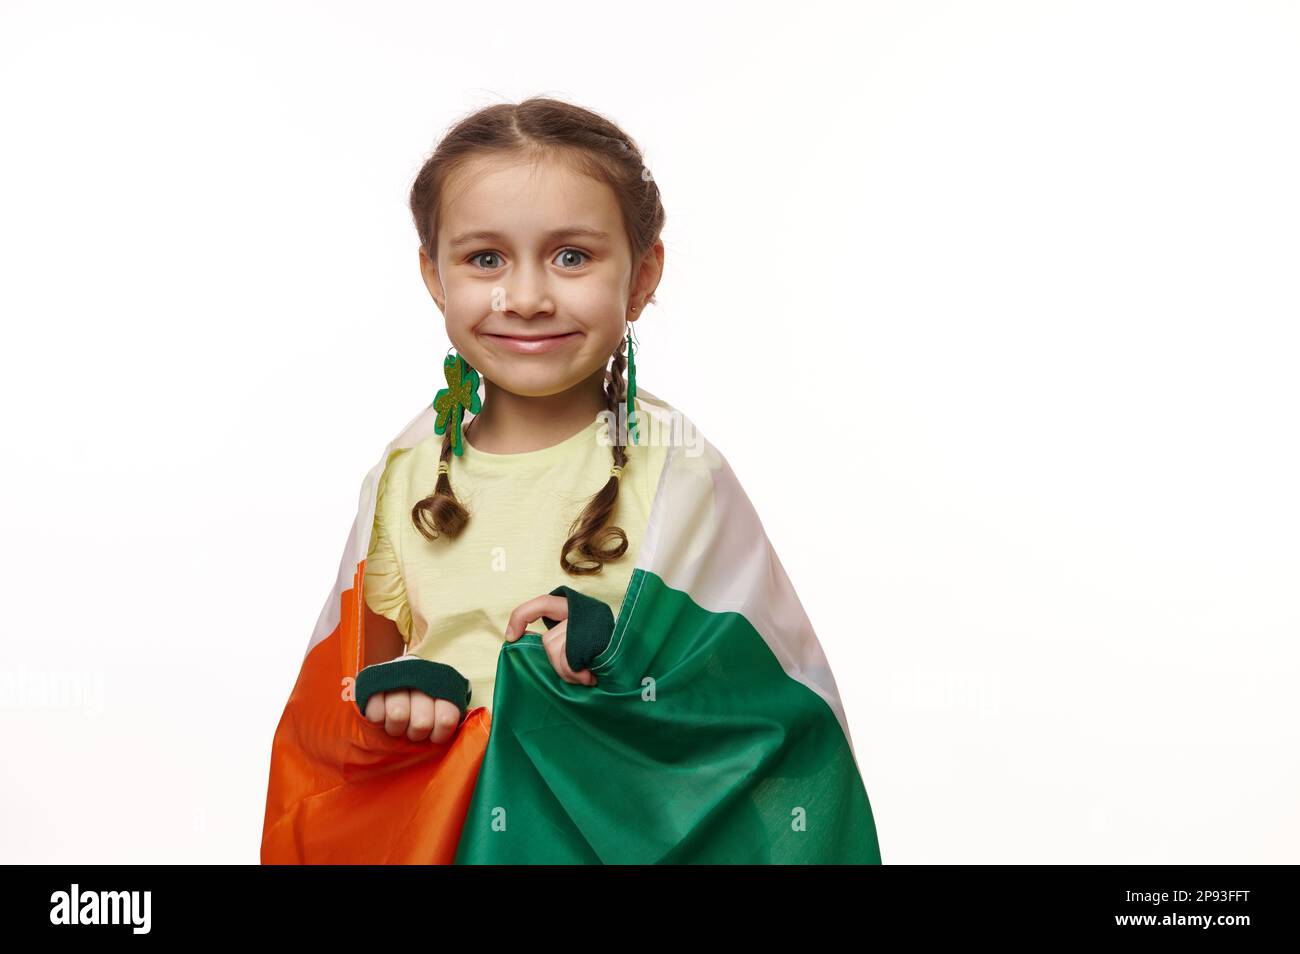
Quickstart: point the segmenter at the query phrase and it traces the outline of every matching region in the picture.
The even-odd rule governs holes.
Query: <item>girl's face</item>
[[[448,336],[458,352],[492,384],[520,396],[546,397],[583,385],[606,366],[626,333],[625,322],[639,317],[645,299],[653,292],[661,268],[662,242],[635,271],[616,198],[610,186],[574,172],[561,162],[477,157],[446,183],[434,267],[421,247],[421,268],[425,282],[445,317]]]

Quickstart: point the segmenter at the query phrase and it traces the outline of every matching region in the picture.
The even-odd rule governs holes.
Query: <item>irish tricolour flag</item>
[[[642,389],[637,392],[639,434],[672,434],[637,560],[604,649],[592,663],[596,687],[569,685],[556,676],[535,633],[501,645],[492,710],[471,708],[453,740],[443,745],[394,738],[362,716],[351,691],[365,658],[362,583],[379,479],[391,450],[413,445],[433,433],[435,411],[425,409],[390,443],[362,486],[358,511],[339,570],[274,738],[261,855],[263,863],[664,864],[881,863],[874,821],[834,678],[806,614],[752,506],[727,462],[679,411]],[[558,581],[581,591],[580,577]]]

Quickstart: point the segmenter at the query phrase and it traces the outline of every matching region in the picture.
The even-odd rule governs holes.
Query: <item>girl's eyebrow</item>
[[[608,238],[608,234],[603,231],[585,226],[568,226],[552,230],[544,235],[544,239],[549,242],[564,238],[579,237],[594,240],[603,240]],[[462,233],[451,240],[449,248],[453,248],[479,241],[502,241],[505,237],[500,233],[489,230],[476,230]]]

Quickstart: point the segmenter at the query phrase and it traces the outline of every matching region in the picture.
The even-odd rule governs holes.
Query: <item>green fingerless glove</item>
[[[571,669],[576,672],[590,668],[592,663],[609,645],[615,624],[613,612],[608,604],[580,592],[566,585],[559,585],[549,595],[561,595],[568,598],[568,621],[566,633],[566,660]],[[542,619],[548,629],[558,625],[558,621],[543,616]]]
[[[452,666],[409,654],[365,667],[357,676],[355,687],[355,702],[364,716],[368,699],[377,692],[399,689],[417,689],[432,697],[446,699],[457,705],[462,721],[466,715],[473,689],[467,679]]]

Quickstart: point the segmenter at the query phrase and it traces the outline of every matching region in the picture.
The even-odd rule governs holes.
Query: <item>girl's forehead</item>
[[[529,207],[554,209],[559,212],[596,211],[617,206],[613,188],[557,160],[512,160],[478,156],[451,174],[446,183],[443,216],[448,219],[454,214],[469,214],[503,208]]]
[[[508,234],[577,226],[606,231],[618,227],[622,215],[613,190],[606,184],[574,170],[569,164],[553,159],[480,157],[472,160],[449,177],[444,186],[441,222],[443,235],[452,236],[466,229],[491,229]]]

